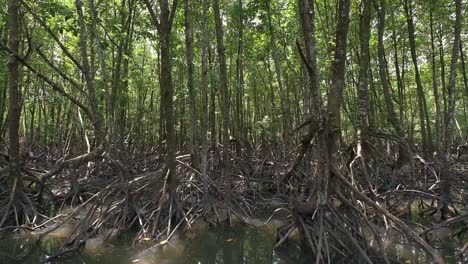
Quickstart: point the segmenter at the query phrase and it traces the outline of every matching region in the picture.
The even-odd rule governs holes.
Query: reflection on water
[[[170,240],[157,243],[147,241],[135,247],[130,247],[132,238],[130,234],[112,242],[106,241],[100,237],[88,240],[82,252],[60,260],[55,263],[118,264],[162,264],[276,264],[291,264],[314,263],[311,259],[301,252],[297,243],[287,243],[281,250],[272,250],[275,243],[274,231],[275,226],[265,227],[221,227],[213,229],[200,228],[198,235],[174,236]],[[64,241],[56,232],[39,246],[34,248],[34,237],[19,237],[0,240],[0,263],[30,263],[42,263],[46,257],[54,254]],[[401,263],[430,263],[430,259],[420,248],[409,242],[389,234],[384,234],[384,246],[390,258]],[[464,259],[458,258],[463,241],[452,240],[437,244],[448,263],[468,263],[468,254],[465,254]],[[355,259],[350,256],[345,261],[341,260],[331,263],[364,263],[360,258]],[[383,263],[382,259],[373,259],[375,263]],[[370,244],[370,249],[374,247]]]
[[[210,231],[194,239],[187,248],[183,257],[176,263],[187,264],[193,263],[208,264],[219,264],[217,263],[230,264],[239,263],[252,264],[256,263],[261,264],[270,264],[275,263],[280,264],[295,263],[307,263],[305,256],[301,255],[299,249],[296,245],[291,244],[284,248],[274,251],[275,238],[268,229],[252,228],[233,228],[225,227],[220,230]]]

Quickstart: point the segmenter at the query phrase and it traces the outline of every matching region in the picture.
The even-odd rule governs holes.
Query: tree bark
[[[359,76],[358,101],[358,115],[357,138],[357,155],[363,158],[365,140],[366,140],[368,109],[368,94],[369,72],[369,60],[370,58],[369,53],[370,25],[372,12],[371,11],[371,0],[361,0],[359,8],[360,14],[359,34],[360,46]]]
[[[340,0],[338,4],[338,19],[336,27],[335,51],[334,58],[332,65],[332,84],[328,98],[328,107],[327,112],[328,116],[321,110],[323,106],[320,100],[320,92],[318,84],[318,74],[316,66],[315,27],[313,1],[303,0],[299,0],[299,11],[302,29],[306,50],[305,56],[300,49],[301,56],[307,68],[312,89],[313,107],[308,133],[302,140],[302,146],[299,157],[303,156],[313,137],[317,132],[317,151],[318,155],[316,177],[313,188],[315,192],[313,195],[313,203],[319,206],[327,205],[329,194],[329,188],[330,172],[332,167],[338,165],[338,153],[340,134],[340,112],[345,76],[345,68],[347,44],[347,38],[349,26],[349,20],[350,0]],[[293,170],[298,164],[298,159],[291,170]]]
[[[452,50],[452,55],[450,67],[450,74],[448,88],[447,86],[448,104],[447,111],[445,115],[445,121],[444,150],[444,160],[440,169],[440,181],[444,184],[440,184],[440,200],[438,200],[438,209],[440,212],[442,220],[446,219],[447,215],[450,211],[448,207],[451,199],[450,195],[450,191],[452,183],[452,176],[448,165],[450,161],[450,150],[453,131],[455,104],[455,95],[457,68],[458,60],[460,51],[461,19],[462,5],[461,0],[455,0],[455,16],[456,14],[454,29],[454,34]]]
[[[440,78],[442,90],[442,91],[443,114],[447,112],[447,97],[446,93],[445,66],[444,46],[442,25],[439,25],[438,34],[438,44],[439,52],[440,74]],[[445,124],[443,124],[442,130],[441,134],[442,132],[445,136]],[[442,123],[444,123],[444,119]]]
[[[460,44],[460,57],[462,69],[462,75],[464,86],[464,95],[463,99],[464,101],[463,105],[464,107],[465,131],[468,131],[468,117],[466,109],[467,105],[468,97],[468,83],[466,67],[464,53],[461,41]],[[466,136],[463,140],[465,144],[468,144],[468,136]]]
[[[198,149],[198,128],[196,114],[196,100],[194,82],[193,45],[193,31],[191,17],[191,12],[188,0],[184,0],[185,27],[185,43],[186,47],[187,79],[187,84],[189,96],[190,120],[190,148],[191,160],[192,164],[195,168],[199,168],[200,164],[200,159]]]
[[[21,113],[22,108],[21,103],[20,70],[18,60],[11,54],[7,62],[8,74],[8,89],[9,93],[8,122],[9,150],[8,148],[9,162],[8,166],[12,188],[14,203],[21,203],[25,195],[23,191],[23,183],[21,171],[20,156],[20,142],[19,133]],[[20,7],[20,1],[16,0],[9,0],[8,5],[8,26],[9,30],[8,39],[8,46],[15,54],[19,54],[20,38],[20,34],[21,30],[20,25],[20,15],[19,11]]]
[[[424,154],[427,158],[431,155],[432,149],[432,139],[430,126],[430,122],[428,116],[428,112],[426,100],[423,87],[418,64],[416,50],[416,46],[413,17],[413,10],[411,6],[411,0],[404,0],[404,8],[406,17],[411,55],[412,60],[414,68],[415,77],[417,89],[418,99],[419,117],[423,149]]]
[[[208,138],[209,115],[208,108],[208,53],[209,40],[208,21],[209,4],[209,0],[203,0],[202,23],[202,39],[201,62],[201,130],[202,158],[202,173],[205,184],[204,183],[205,198],[208,194],[207,172],[208,168],[208,149],[209,145]]]
[[[241,150],[242,144],[247,144],[246,138],[245,124],[243,107],[244,97],[244,39],[243,41],[244,35],[244,15],[242,0],[238,0],[239,11],[238,24],[238,47],[236,63],[236,78],[237,82],[236,97],[236,109],[235,113],[236,125],[236,133],[235,138],[236,142],[236,152],[238,157],[242,156],[241,155]]]
[[[406,136],[401,123],[399,118],[398,120],[394,107],[392,97],[391,90],[389,86],[389,81],[385,65],[387,65],[385,57],[384,40],[385,23],[386,7],[386,0],[380,0],[380,3],[378,11],[379,22],[378,27],[378,51],[379,73],[384,96],[388,119],[390,123],[393,127],[398,135],[401,139],[405,140]],[[398,164],[401,165],[409,161],[408,144],[402,145],[400,142],[399,149]],[[399,66],[396,57],[396,64],[397,70]],[[397,71],[398,76],[399,74],[399,69]],[[401,105],[404,102],[400,102]],[[399,80],[399,75],[397,79]]]
[[[450,68],[450,74],[448,88],[447,86],[448,104],[447,111],[445,117],[445,125],[444,148],[445,152],[448,156],[449,153],[453,131],[454,116],[455,106],[455,92],[456,84],[457,68],[460,48],[461,20],[461,13],[462,7],[461,0],[456,0],[455,3],[456,8],[455,12],[456,16],[454,30],[454,37],[452,49],[452,54]]]
[[[310,187],[317,190],[314,199],[314,203],[321,205],[325,205],[328,200],[328,181],[330,174],[329,166],[330,167],[327,143],[326,119],[321,98],[319,82],[319,76],[317,66],[317,57],[315,33],[315,14],[314,1],[303,0],[299,0],[299,12],[302,32],[305,45],[305,55],[303,58],[307,71],[309,84],[307,85],[310,89],[311,101],[309,112],[311,116],[304,122],[309,123],[309,129],[302,139],[302,147],[300,156],[304,155],[315,133],[317,133],[316,145],[317,161],[316,175],[318,175],[317,180],[314,184],[319,188]]]
[[[94,85],[94,73],[92,70],[92,65],[89,60],[88,39],[88,32],[83,11],[83,4],[81,0],[76,0],[75,4],[78,15],[78,20],[80,32],[79,43],[78,42],[81,57],[82,73],[84,80],[88,98],[90,107],[90,113],[96,139],[96,145],[100,144],[105,140],[104,136],[104,132],[102,128],[102,118],[99,111],[95,88]]]
[[[405,103],[404,92],[405,88],[404,83],[404,65],[405,61],[403,56],[402,68],[400,72],[400,65],[398,49],[398,44],[397,37],[396,28],[393,24],[392,29],[392,37],[394,56],[394,64],[396,77],[397,81],[399,110],[399,121],[402,126],[402,130],[403,129],[405,112],[404,109]],[[393,10],[391,13],[392,23],[395,24],[394,14]]]
[[[177,184],[177,178],[175,173],[176,165],[175,155],[177,147],[176,143],[174,113],[173,98],[174,92],[172,80],[172,72],[171,33],[173,21],[178,3],[178,1],[174,0],[170,10],[168,0],[159,0],[160,21],[158,18],[149,0],[144,0],[151,17],[151,20],[157,29],[160,40],[160,53],[161,55],[160,76],[159,80],[160,84],[161,102],[163,113],[166,136],[166,167],[168,171],[167,181],[170,195],[174,197]]]
[[[332,69],[332,82],[330,91],[328,97],[328,108],[327,113],[329,113],[329,125],[330,135],[328,141],[328,148],[331,164],[338,164],[338,154],[341,131],[341,123],[340,114],[345,78],[345,71],[347,48],[347,40],[349,25],[349,18],[350,0],[340,0],[338,6],[338,19],[336,29],[335,50],[334,59],[331,67]]]
[[[270,38],[270,50],[273,60],[276,80],[278,87],[280,97],[281,111],[283,124],[282,122],[282,128],[283,132],[289,126],[288,122],[289,116],[289,106],[288,101],[286,97],[286,92],[284,86],[284,82],[282,74],[281,62],[280,61],[279,50],[277,47],[275,33],[273,24],[272,19],[271,2],[269,1],[267,6],[268,10],[267,9],[268,21],[268,26]]]
[[[439,88],[439,84],[437,76],[436,53],[434,33],[434,18],[435,0],[431,1],[430,14],[430,29],[431,49],[432,79],[432,83],[434,99],[436,113],[435,122],[435,134],[436,142],[435,147],[438,152],[440,149],[440,142],[442,138],[441,131],[442,114],[440,104]]]
[[[229,101],[229,88],[227,70],[226,57],[225,52],[224,39],[223,26],[221,17],[219,4],[219,0],[213,0],[213,9],[215,21],[216,34],[217,44],[217,48],[219,63],[219,70],[221,102],[222,130],[223,158],[224,170],[229,169],[230,160],[229,133],[229,108],[230,110]]]

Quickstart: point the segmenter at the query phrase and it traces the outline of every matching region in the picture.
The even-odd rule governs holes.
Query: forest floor
[[[369,240],[362,235],[364,229],[374,232],[375,240],[382,240],[375,232],[376,225],[401,232],[405,230],[381,212],[379,208],[372,207],[354,194],[341,191],[333,195],[327,208],[316,208],[304,202],[313,181],[308,172],[314,172],[314,163],[303,162],[288,182],[284,183],[284,175],[288,173],[291,165],[287,154],[280,155],[271,151],[258,152],[255,158],[233,158],[230,173],[225,173],[217,159],[211,158],[206,176],[191,166],[189,154],[177,156],[177,173],[178,181],[175,200],[168,192],[163,159],[155,151],[145,153],[125,153],[120,160],[103,158],[76,169],[66,169],[43,184],[27,179],[29,194],[37,209],[36,217],[27,229],[40,234],[38,240],[65,227],[70,231],[62,251],[47,260],[52,260],[66,253],[82,249],[86,242],[100,235],[127,230],[136,230],[133,244],[149,240],[167,240],[178,231],[190,232],[202,223],[214,226],[227,222],[256,226],[257,222],[250,220],[260,215],[272,216],[268,220],[281,218],[281,225],[277,226],[277,246],[281,246],[292,234],[299,231],[304,241],[316,250],[317,255],[336,250],[320,246],[320,237],[312,234],[328,234],[330,245],[341,248],[335,252],[353,252],[352,246],[363,250],[359,253],[366,257]],[[347,176],[358,190],[372,198],[373,203],[404,222],[431,246],[437,238],[434,230],[455,225],[457,231],[449,235],[465,240],[468,227],[468,157],[454,158],[449,167],[452,178],[450,209],[448,216],[442,216],[439,206],[439,162],[428,162],[416,155],[411,164],[397,169],[389,162],[368,162],[365,172],[360,166],[345,168]],[[24,167],[26,176],[36,177],[57,161],[44,153],[28,160]],[[385,256],[383,244],[380,252]]]

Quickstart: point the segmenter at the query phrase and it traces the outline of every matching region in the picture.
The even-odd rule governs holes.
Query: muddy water
[[[134,263],[145,264],[250,264],[290,264],[312,263],[311,259],[299,250],[299,246],[293,242],[280,250],[272,250],[275,242],[274,234],[277,222],[271,225],[263,225],[261,220],[251,219],[251,227],[227,227],[209,228],[203,227],[197,228],[197,233],[185,236],[177,235],[162,243],[146,241],[135,247],[130,246],[133,235],[128,234],[108,242],[101,237],[88,240],[82,252],[59,260],[53,263],[120,264],[130,264]],[[53,255],[62,244],[64,236],[69,234],[70,229],[68,225],[56,230],[38,247],[33,246],[34,236],[18,236],[0,240],[0,263],[27,263],[42,263],[47,256]],[[392,233],[382,232],[384,240],[384,246],[389,258],[401,263],[430,263],[430,260],[423,251],[411,243]],[[464,243],[468,242],[466,237],[460,240],[454,239],[436,243],[448,263],[468,263],[468,256],[467,252],[462,258],[458,256]],[[365,263],[357,257],[355,260],[351,257],[344,263]],[[442,235],[451,230],[442,230],[438,235]],[[374,259],[375,263],[383,263],[383,260]],[[369,244],[371,248],[376,245],[371,242]]]

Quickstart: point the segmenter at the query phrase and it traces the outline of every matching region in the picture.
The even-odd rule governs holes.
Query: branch
[[[91,120],[95,120],[94,119],[89,110],[89,109],[75,98],[69,94],[62,88],[56,83],[40,72],[35,68],[30,65],[26,60],[13,51],[8,47],[1,43],[0,44],[0,50],[2,49],[6,51],[12,56],[13,56],[23,65],[29,70],[33,73],[52,87],[52,89],[65,97],[78,107],[82,109]]]
[[[296,45],[297,47],[301,58],[307,68],[309,72],[309,75],[312,76],[314,75],[310,73],[313,73],[313,71],[312,67],[308,61],[307,60],[307,59],[304,54],[301,47],[300,46],[299,40],[296,40]]]
[[[64,79],[73,85],[78,91],[87,96],[87,94],[82,90],[80,86],[81,86],[78,82],[67,75],[55,65],[54,65],[52,61],[50,61],[40,48],[36,48],[36,51],[40,57],[44,60],[44,62],[48,65],[54,70]]]
[[[150,14],[151,20],[151,21],[157,29],[159,33],[160,30],[160,24],[156,14],[149,0],[144,0],[145,3]]]
[[[118,48],[119,45],[114,41],[113,37],[111,37],[108,31],[102,23],[103,22],[99,20],[98,23],[101,28],[106,36],[112,44],[113,46],[114,44],[114,47]]]
[[[465,214],[454,217],[447,220],[441,223],[433,225],[431,228],[429,228],[420,234],[420,236],[422,236],[433,230],[443,227],[451,225],[465,220],[468,219],[468,213],[465,213]]]
[[[104,151],[104,147],[105,146],[101,145],[100,146],[96,148],[92,151],[88,153],[79,156],[66,160],[59,164],[56,168],[49,172],[45,174],[41,177],[41,181],[44,182],[52,177],[61,171],[65,168],[75,168],[85,163],[93,160],[100,156]]]
[[[31,8],[31,7],[26,4],[24,0],[20,0],[23,5],[27,10],[34,18],[49,34],[59,46],[66,56],[82,71],[82,67],[80,63],[78,61],[63,44],[50,28],[48,26],[43,19],[36,14]]]
[[[170,28],[172,28],[173,21],[174,19],[178,4],[178,0],[174,0],[173,3],[170,13],[169,22]]]

